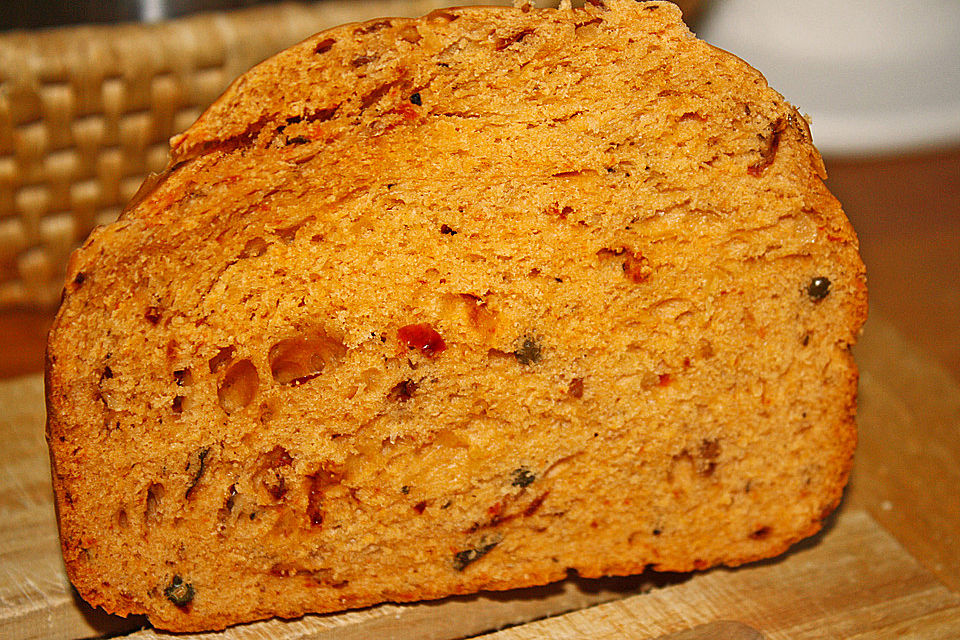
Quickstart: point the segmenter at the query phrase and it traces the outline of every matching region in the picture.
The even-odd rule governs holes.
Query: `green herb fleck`
[[[194,587],[190,583],[184,582],[180,575],[175,575],[172,580],[169,586],[164,589],[165,596],[174,604],[179,607],[183,607],[191,603],[195,595]]]
[[[458,552],[454,557],[453,564],[455,570],[462,571],[468,566],[481,558],[491,551],[498,543],[495,541],[478,547]]]
[[[538,342],[533,337],[526,337],[519,349],[513,352],[518,362],[523,365],[529,365],[541,361],[542,349]]]
[[[530,470],[525,467],[520,467],[512,472],[513,479],[511,485],[524,488],[530,485],[536,480],[536,476]]]

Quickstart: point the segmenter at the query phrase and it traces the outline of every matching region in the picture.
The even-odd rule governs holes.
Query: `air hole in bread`
[[[111,392],[113,385],[109,381],[115,377],[112,369],[109,365],[103,367],[97,385],[96,397],[106,408],[110,408]]]
[[[265,253],[269,245],[263,238],[258,236],[247,241],[238,257],[240,259],[245,259],[259,257]]]
[[[259,385],[259,376],[255,367],[249,359],[243,359],[231,365],[226,371],[219,384],[217,392],[218,400],[221,407],[228,414],[241,410],[251,403],[256,396]]]
[[[598,175],[596,171],[588,169],[584,169],[582,170],[573,170],[560,172],[552,174],[552,177],[557,178],[585,178]]]
[[[190,386],[194,380],[190,368],[186,368],[173,370],[173,376],[177,386],[179,387]]]
[[[261,403],[258,409],[258,420],[261,425],[266,425],[273,420],[277,412],[273,401],[266,401]]]
[[[270,349],[268,355],[272,377],[280,384],[296,386],[317,377],[328,367],[335,365],[341,361],[347,352],[346,345],[319,329],[307,333],[278,341]]]
[[[354,34],[359,35],[364,35],[377,32],[392,26],[392,22],[389,20],[379,20],[364,24],[354,30]]]
[[[273,229],[273,233],[280,238],[281,241],[288,245],[294,242],[296,235],[299,230],[310,222],[314,220],[314,216],[309,216],[293,224],[285,227]]]
[[[534,28],[524,28],[509,36],[497,38],[494,47],[496,51],[501,51],[515,44],[523,41],[526,37],[535,33]]]
[[[371,56],[365,55],[355,56],[350,62],[352,67],[357,68],[367,65],[376,60],[376,58]]]
[[[441,9],[437,9],[429,13],[425,18],[426,21],[451,22],[457,20],[460,16],[455,13]]]
[[[763,540],[769,537],[772,532],[772,528],[768,526],[762,526],[751,533],[749,537],[754,540]]]
[[[715,439],[705,439],[701,441],[699,453],[701,457],[709,460],[713,460],[719,457],[721,452],[721,446],[719,440]]]
[[[622,267],[626,277],[633,282],[639,284],[645,282],[653,274],[653,269],[648,259],[638,251],[627,251]]]
[[[401,78],[375,88],[362,98],[360,106],[361,110],[367,109],[380,100],[395,88],[401,88],[407,84],[407,81]]]
[[[284,447],[277,445],[269,451],[264,453],[259,457],[257,470],[253,477],[254,482],[257,487],[261,497],[266,503],[277,502],[283,499],[289,488],[287,482],[288,467],[292,466],[293,458]]]
[[[147,490],[145,499],[144,518],[146,526],[154,526],[159,525],[162,519],[162,501],[164,494],[164,486],[159,483],[152,483]]]
[[[297,532],[302,526],[302,514],[290,508],[284,507],[276,510],[276,518],[270,530],[270,535],[286,539]]]
[[[489,294],[483,297],[468,293],[460,294],[445,294],[444,299],[444,309],[448,321],[463,325],[485,338],[490,338],[496,333],[498,322],[498,311],[492,307],[496,301],[496,295]]]
[[[417,44],[423,39],[416,26],[411,24],[412,25],[407,25],[400,29],[399,35],[401,39],[412,44]]]
[[[306,577],[314,577],[314,572],[302,566],[292,563],[282,562],[284,563],[276,563],[272,565],[269,571],[270,575],[281,577],[308,576]]]
[[[706,338],[700,338],[697,349],[697,355],[704,360],[709,360],[715,356],[715,351],[712,342]]]
[[[238,496],[238,491],[236,483],[233,483],[227,490],[227,495],[222,506],[218,512],[218,518],[221,522],[226,520],[233,512]]]
[[[208,364],[210,373],[216,373],[219,371],[231,361],[236,350],[234,346],[227,346],[219,349],[216,355],[209,359]]]
[[[597,25],[602,24],[603,20],[599,17],[575,24],[575,31],[578,36],[583,37],[593,35],[597,29]]]
[[[626,251],[622,246],[617,248],[604,248],[599,250],[596,254],[600,264],[603,266],[615,262],[622,266],[624,259],[623,255]]]
[[[324,495],[327,491],[341,483],[344,477],[342,470],[331,464],[324,464],[314,474],[307,476],[308,484],[308,495],[307,514],[310,525],[316,527],[322,525],[325,517],[324,504]]]
[[[783,118],[778,118],[771,124],[768,133],[758,135],[761,143],[759,151],[760,159],[748,167],[747,172],[750,176],[758,177],[762,175],[770,165],[772,165],[776,158],[780,144],[781,136],[787,127],[787,120]]]
[[[418,387],[417,383],[411,380],[403,380],[392,387],[388,393],[387,399],[393,402],[398,402],[402,403],[407,401],[412,398]]]
[[[680,122],[694,121],[701,122],[706,122],[707,118],[699,113],[695,112],[685,112],[679,119]]]

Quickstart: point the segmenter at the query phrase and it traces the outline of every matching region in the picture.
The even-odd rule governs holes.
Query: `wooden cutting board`
[[[661,638],[665,640],[755,640],[759,638],[960,638],[960,432],[960,390],[949,376],[903,342],[888,324],[872,318],[857,353],[862,370],[859,420],[861,437],[853,479],[845,502],[823,532],[777,559],[730,570],[722,569],[696,574],[647,575],[626,579],[568,581],[547,587],[410,605],[388,605],[335,615],[305,617],[295,621],[265,621],[201,636],[170,636],[145,628],[144,618],[121,619],[90,608],[77,598],[67,582],[60,559],[43,428],[44,410],[41,377],[35,376],[0,382],[0,634],[0,639],[105,637],[125,634],[129,638],[204,638],[211,640],[366,638],[460,638],[511,625],[520,625],[488,636],[497,639],[542,638]]]
[[[754,640],[760,638],[808,639],[837,638],[960,638],[960,597],[935,579],[865,512],[857,510],[843,510],[821,535],[799,546],[785,557],[732,570],[713,570],[677,585],[489,635],[489,640],[568,639],[624,640],[645,638]]]

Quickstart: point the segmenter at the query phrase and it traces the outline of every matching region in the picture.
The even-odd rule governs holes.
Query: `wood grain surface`
[[[901,338],[892,326],[875,313],[867,323],[863,337],[855,352],[861,371],[858,416],[860,435],[853,474],[846,498],[850,506],[867,509],[879,523],[896,536],[912,554],[955,591],[960,591],[960,387],[946,370]]]
[[[960,389],[946,371],[905,342],[889,323],[874,315],[856,352],[862,369],[860,403],[860,441],[851,487],[830,529],[780,559],[731,570],[717,570],[695,575],[648,575],[625,580],[571,581],[543,588],[409,605],[388,605],[336,615],[310,616],[287,622],[275,620],[236,627],[204,638],[256,639],[369,638],[456,638],[616,599],[617,604],[586,609],[577,616],[599,611],[617,615],[609,621],[590,627],[590,637],[645,638],[671,633],[683,640],[696,640],[697,626],[735,620],[769,637],[960,638],[956,591],[960,585],[960,432]],[[76,598],[65,577],[60,557],[43,431],[44,415],[42,378],[33,375],[0,382],[0,534],[0,639],[110,637],[143,627],[143,618],[123,619],[98,612]],[[525,625],[498,637],[565,637],[588,622],[559,617],[550,635],[508,635],[527,632]],[[128,636],[140,639],[166,637],[148,629]],[[837,628],[837,634],[818,634],[824,628]]]
[[[859,236],[862,257],[866,265],[871,309],[887,318],[908,341],[918,347],[932,360],[943,366],[960,382],[960,148],[956,147],[890,157],[845,159],[827,157],[828,187],[841,202]]]
[[[731,570],[713,570],[678,585],[488,635],[484,640],[569,640],[588,638],[595,640],[623,640],[657,638],[664,640],[701,640],[725,638],[732,640],[854,638],[859,640],[895,638],[956,638],[960,632],[960,596],[947,588],[908,555],[897,542],[863,511],[843,510],[824,533],[800,545],[784,557]]]

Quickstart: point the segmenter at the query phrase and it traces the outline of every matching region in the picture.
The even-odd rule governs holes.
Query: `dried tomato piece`
[[[428,357],[433,357],[446,350],[446,344],[441,335],[430,325],[425,323],[402,326],[398,331],[398,339],[410,349],[417,349],[424,355]]]

